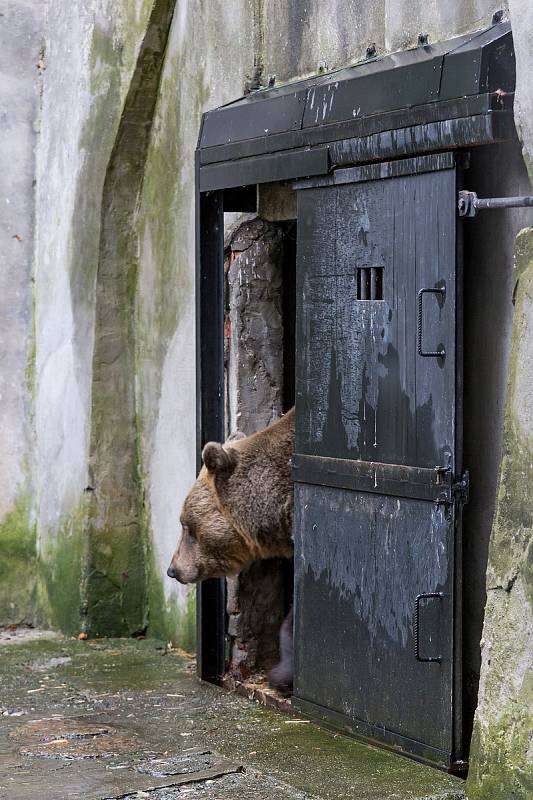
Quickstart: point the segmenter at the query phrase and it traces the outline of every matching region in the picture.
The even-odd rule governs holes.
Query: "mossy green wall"
[[[471,766],[467,787],[469,800],[525,800],[533,795],[533,764],[531,752],[531,733],[533,729],[533,393],[533,227],[522,231],[517,238],[515,257],[515,275],[517,282],[500,479],[487,568],[487,599],[482,644],[482,667],[478,702],[471,748]]]
[[[125,322],[126,339],[130,339],[128,308],[134,294],[133,258],[126,258],[129,241],[128,233],[120,239],[121,228],[130,229],[128,202],[135,204],[134,182],[124,178],[124,163],[114,158],[128,100],[154,4],[153,0],[104,0],[98,3],[48,1],[45,37],[41,122],[37,159],[35,279],[35,353],[33,375],[35,452],[32,471],[35,487],[33,502],[37,533],[37,601],[45,622],[68,632],[130,633],[145,627],[145,546],[140,529],[115,523],[125,507],[129,510],[139,495],[133,435],[133,457],[123,464],[124,449],[106,464],[94,445],[95,435],[104,453],[124,430],[135,411],[127,416],[120,374],[105,375],[105,350],[98,346],[107,333],[109,343],[117,328],[108,331],[101,298],[104,293],[112,306],[112,317]],[[114,237],[108,234],[116,219],[109,213],[112,182],[128,198],[119,211],[118,233]],[[126,475],[126,490],[111,498],[107,478]],[[117,352],[107,351],[109,363],[115,363]],[[128,348],[118,361],[121,367],[127,362]],[[113,266],[119,265],[119,277],[113,281]],[[129,372],[133,375],[133,358],[130,353]]]
[[[84,525],[86,517],[86,508],[83,504],[59,521],[53,537],[47,537],[43,543],[37,565],[37,592],[39,615],[48,625],[58,629],[67,634],[76,635],[82,630],[82,618],[86,599],[85,572],[84,567],[86,560],[84,537]]]
[[[37,585],[36,529],[31,517],[31,500],[29,496],[22,496],[17,501],[14,509],[6,514],[0,525],[0,625],[24,622],[33,622],[36,617],[38,608]]]
[[[165,575],[179,536],[179,511],[185,495],[195,477],[195,349],[194,282],[195,235],[194,154],[202,111],[242,95],[245,77],[253,65],[252,4],[244,0],[230,4],[216,0],[208,4],[196,1],[176,7],[169,38],[135,226],[139,250],[139,268],[135,310],[136,393],[139,454],[148,549],[148,598],[149,630],[187,649],[195,647],[195,587],[182,587]]]
[[[33,263],[35,208],[34,180],[35,176],[35,150],[38,138],[39,97],[42,86],[42,76],[37,68],[44,24],[43,4],[12,3],[2,5],[0,61],[0,107],[2,111],[2,134],[0,138],[0,354],[0,624],[35,621],[38,604],[37,596],[35,490],[32,481],[32,397],[34,356]]]

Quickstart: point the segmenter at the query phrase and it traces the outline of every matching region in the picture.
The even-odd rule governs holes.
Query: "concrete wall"
[[[483,627],[481,675],[471,750],[471,766],[467,787],[469,800],[501,800],[530,797],[533,791],[533,759],[531,735],[533,728],[533,590],[532,552],[533,542],[533,319],[533,228],[527,226],[516,237],[514,257],[514,310],[508,372],[500,472],[493,524],[489,548],[486,587],[487,595]],[[530,78],[533,61],[533,7],[528,0],[510,0],[509,4],[514,37],[517,67],[517,93],[515,107],[515,119],[522,142],[524,159],[533,182],[533,89]]]
[[[1,355],[0,388],[0,620],[10,622],[33,618],[36,607],[35,557],[36,553],[34,515],[32,510],[34,494],[31,472],[32,442],[31,419],[31,387],[33,368],[33,307],[32,262],[35,222],[35,152],[39,122],[39,98],[43,76],[39,67],[44,19],[43,6],[28,0],[24,2],[7,2],[2,5],[2,27],[10,35],[2,38],[0,57],[0,351]]]
[[[134,633],[145,628],[191,647],[193,642],[192,596],[169,582],[163,573],[178,536],[178,511],[194,473],[194,223],[193,154],[201,111],[239,96],[256,63],[280,81],[355,62],[373,42],[379,53],[411,45],[422,31],[434,41],[485,25],[503,3],[491,0],[338,0],[334,2],[262,0],[181,0],[175,5],[169,0],[8,0],[2,7],[0,189],[1,245],[5,262],[0,297],[1,342],[0,511],[0,621],[43,620],[69,631]],[[531,459],[530,362],[524,346],[530,331],[528,234],[522,234],[517,260],[521,274],[516,305],[502,468],[491,557],[484,656],[471,785],[472,796],[497,798],[486,764],[499,762],[502,792],[523,791],[515,771],[524,770],[524,721],[518,723],[501,756],[500,731],[509,729],[508,711],[525,702],[524,650],[531,619],[531,598],[524,558],[530,530],[531,477],[524,466]],[[533,57],[533,8],[529,0],[509,0],[518,65],[517,119],[529,168],[533,163],[533,92],[529,78]],[[512,623],[519,645],[509,654],[504,630]],[[525,487],[506,505],[516,485]]]
[[[205,4],[197,0],[177,4],[171,29],[136,224],[139,258],[139,279],[136,306],[137,395],[140,435],[140,445],[150,551],[149,589],[152,631],[178,639],[184,646],[194,646],[193,594],[166,577],[166,570],[180,533],[178,519],[182,502],[195,476],[195,413],[194,228],[194,153],[202,110],[218,105],[242,94],[244,77],[253,67],[253,37],[249,3],[243,0],[229,4],[221,0]]]
[[[95,401],[102,396],[103,386],[93,380],[97,307],[97,292],[104,189],[123,109],[151,10],[151,2],[120,3],[112,0],[97,3],[49,1],[47,7],[41,123],[37,160],[35,278],[35,349],[36,353],[34,399],[35,439],[34,461],[35,501],[42,580],[42,604],[50,622],[70,631],[80,630],[87,614],[87,564],[92,563],[91,576],[105,571],[94,550],[110,560],[113,543],[97,542],[93,549],[89,523],[95,479],[90,470],[91,424],[99,422]]]
[[[463,682],[466,694],[464,730],[466,744],[470,741],[472,719],[477,703],[481,658],[479,644],[482,634],[486,596],[486,575],[488,554],[496,503],[502,451],[504,409],[515,307],[514,300],[516,280],[512,261],[515,239],[520,230],[531,221],[530,209],[505,209],[495,214],[482,214],[463,223],[464,261],[464,406],[463,465],[471,470],[470,499],[463,512]],[[464,185],[484,197],[504,195],[528,195],[533,191],[521,153],[520,143],[514,142],[472,149],[469,168],[464,172]]]

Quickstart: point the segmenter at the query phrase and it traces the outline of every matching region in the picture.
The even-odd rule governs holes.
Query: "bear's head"
[[[294,438],[293,412],[288,412],[285,416],[262,431],[247,437],[237,433],[224,444],[212,442],[205,445],[202,455],[203,466],[197,479],[185,500],[180,517],[182,530],[179,542],[167,572],[168,576],[182,583],[194,583],[209,578],[234,575],[255,560],[280,556],[290,558],[293,552],[292,533],[292,483],[290,467]]]
[[[220,444],[210,443],[204,448],[203,455],[204,466],[185,500],[180,517],[181,529],[181,537],[167,572],[168,576],[177,579],[181,584],[194,583],[209,578],[228,576],[236,574],[245,566],[257,558],[256,549],[252,540],[237,528],[218,500],[213,479],[216,474],[228,473],[237,456]]]

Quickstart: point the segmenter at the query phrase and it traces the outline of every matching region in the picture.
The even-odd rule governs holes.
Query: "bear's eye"
[[[196,536],[192,529],[188,526],[187,525],[183,525],[183,533],[185,536],[189,536],[193,539],[196,539]]]

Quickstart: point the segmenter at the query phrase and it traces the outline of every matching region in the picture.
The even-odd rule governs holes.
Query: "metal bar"
[[[355,167],[336,169],[331,175],[313,177],[309,179],[292,182],[292,188],[297,190],[371,181],[400,177],[455,168],[457,159],[456,152],[444,152],[435,154],[421,156],[393,161],[371,164]]]
[[[401,465],[308,455],[296,454],[293,457],[293,478],[296,482],[366,492],[424,500],[437,503],[452,503],[452,472],[441,468],[431,469]]]
[[[468,751],[468,743],[464,742],[463,724],[464,712],[463,641],[463,572],[462,555],[463,551],[462,532],[462,502],[456,502],[453,507],[454,521],[453,554],[452,558],[453,586],[450,599],[453,624],[453,645],[452,649],[453,677],[452,708],[453,730],[453,755],[456,761],[461,760]],[[461,475],[463,468],[463,399],[464,323],[464,221],[456,221],[456,261],[455,294],[455,442],[453,463],[455,475]],[[458,163],[456,190],[463,190],[465,172],[470,154],[465,154],[465,161]]]
[[[515,136],[514,122],[512,112],[489,112],[489,113],[466,118],[453,119],[394,130],[385,131],[371,136],[332,142],[329,146],[331,168],[365,162],[382,161],[386,159],[451,149],[455,150],[466,146],[488,144],[511,139]]]
[[[223,192],[199,193],[199,161],[197,153],[196,170],[197,187],[196,204],[196,294],[197,382],[197,470],[201,468],[201,452],[204,444],[209,440],[222,441],[224,437],[224,415],[223,304]],[[222,579],[211,579],[199,584],[197,590],[197,670],[200,678],[217,683],[224,671],[225,605],[225,587]]]
[[[460,191],[458,199],[458,212],[460,217],[475,217],[478,211],[485,210],[491,210],[522,207],[533,207],[533,196],[521,196],[486,198],[479,198],[475,192],[465,191]]]
[[[299,160],[305,158],[302,150],[287,149],[271,156],[251,157],[222,161],[202,166],[202,191],[263,182],[294,179],[313,174],[327,174],[330,168],[365,162],[372,162],[441,150],[455,150],[460,147],[493,143],[512,139],[514,132],[514,119],[511,111],[495,111],[468,117],[438,121],[419,125],[383,131],[372,135],[345,139],[338,133],[330,132],[331,140],[322,164],[318,163],[311,168],[309,162],[304,165]],[[283,164],[275,161],[283,156]],[[327,152],[331,163],[326,163]],[[210,169],[219,166],[221,171]],[[293,161],[292,155],[300,157]],[[260,159],[265,158],[264,164]]]
[[[370,300],[370,292],[369,269],[367,268],[360,268],[359,272],[360,286],[360,300]]]
[[[374,267],[370,268],[370,299],[375,300],[379,299],[379,269]]]
[[[524,196],[522,197],[485,198],[478,198],[475,204],[477,210],[522,207],[533,207],[533,196]]]
[[[417,596],[415,602],[414,625],[414,647],[415,657],[417,661],[430,663],[434,662],[441,663],[443,658],[440,655],[435,657],[421,657],[419,650],[419,607],[421,599],[443,598],[444,596],[443,592],[431,592],[429,593],[422,593]]]
[[[288,152],[243,159],[236,161],[219,163],[200,167],[200,188],[202,192],[216,189],[237,187],[252,184],[272,182],[301,177],[328,173],[329,167],[329,155],[327,147],[322,146],[314,149],[298,150]]]

